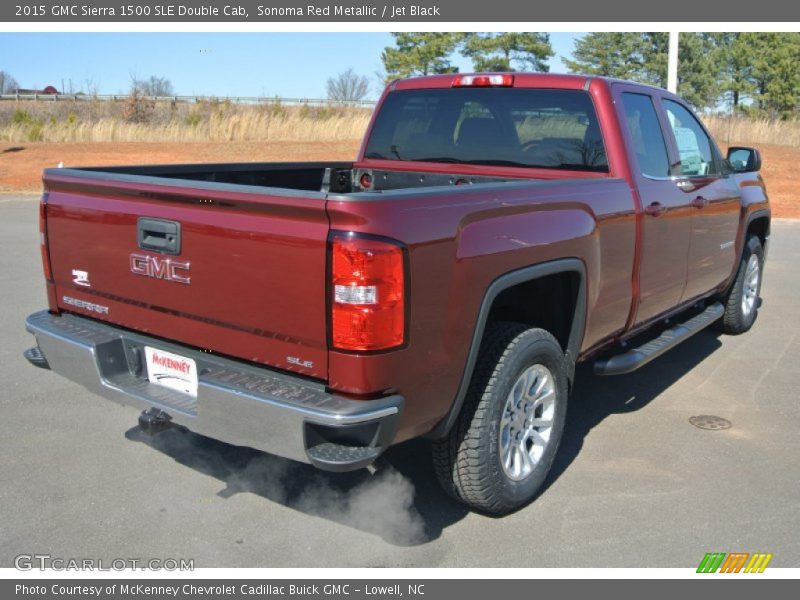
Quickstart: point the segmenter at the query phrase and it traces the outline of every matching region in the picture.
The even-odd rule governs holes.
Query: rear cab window
[[[581,171],[608,172],[608,163],[596,113],[589,94],[583,91],[515,88],[451,88],[394,91],[386,97],[376,118],[364,155],[368,159],[560,169]]]
[[[670,174],[670,167],[666,143],[652,98],[648,95],[636,93],[624,92],[622,96],[623,108],[625,119],[632,143],[632,150],[635,155],[641,175],[653,178],[667,178]]]

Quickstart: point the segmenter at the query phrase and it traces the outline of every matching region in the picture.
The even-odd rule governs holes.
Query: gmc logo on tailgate
[[[134,253],[130,255],[130,269],[132,273],[153,278],[185,284],[191,284],[191,279],[188,275],[190,267],[190,263],[185,261],[178,261],[173,259]]]

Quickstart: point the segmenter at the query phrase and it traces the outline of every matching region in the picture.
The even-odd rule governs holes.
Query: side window
[[[665,100],[663,104],[678,148],[680,161],[680,175],[687,176],[702,176],[719,174],[712,149],[712,143],[695,117],[683,106],[673,101]]]
[[[669,168],[669,161],[665,142],[656,111],[650,96],[634,93],[622,93],[623,106],[626,120],[632,138],[633,146],[642,174],[653,177],[666,177],[670,175]]]

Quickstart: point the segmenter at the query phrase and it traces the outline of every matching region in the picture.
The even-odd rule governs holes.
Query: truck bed
[[[508,243],[483,235],[511,219],[521,228],[517,237],[527,238],[526,228],[548,227],[553,206],[562,201],[565,209],[597,199],[610,210],[631,206],[625,183],[595,174],[561,173],[564,178],[542,181],[531,178],[487,177],[467,173],[421,172],[387,169],[362,169],[350,162],[168,165],[48,169],[45,174],[47,233],[54,280],[50,309],[78,314],[215,353],[297,373],[359,394],[348,366],[331,381],[329,360],[349,362],[347,357],[330,350],[326,281],[330,230],[368,231],[376,235],[398,236],[409,244],[412,296],[417,299],[437,292],[429,288],[415,291],[415,284],[425,281],[417,276],[416,239],[422,234],[419,209],[439,213],[439,221],[426,221],[427,233],[446,247],[454,236],[465,236],[466,244],[502,248]],[[143,220],[176,222],[181,229],[179,254],[144,251],[137,242]],[[529,214],[539,204],[550,204],[547,213],[514,216],[522,199]],[[163,277],[166,260],[179,264],[178,278]],[[580,210],[574,226],[585,230],[593,220]],[[632,231],[626,227],[626,235],[608,246],[630,246]],[[369,192],[358,184],[366,171],[373,179]],[[88,273],[89,286],[76,283],[75,271]],[[411,343],[428,343],[411,331]],[[477,229],[475,220],[489,219]],[[383,379],[375,379],[376,394]]]
[[[144,181],[140,178],[157,178],[161,180],[177,180],[275,188],[291,191],[318,192],[327,191],[329,183],[325,178],[330,175],[343,173],[349,175],[353,163],[339,162],[325,162],[323,163],[217,163],[133,166],[96,167],[74,169],[89,177],[131,181]],[[349,179],[345,185],[340,184],[341,191],[349,191]]]
[[[95,167],[65,169],[60,173],[73,173],[79,177],[101,181],[147,182],[168,185],[186,185],[180,182],[191,182],[268,188],[274,193],[290,196],[295,192],[345,193],[358,192],[382,192],[427,187],[450,186],[483,183],[497,183],[521,178],[497,177],[451,173],[437,173],[390,169],[359,169],[351,162],[324,162],[320,163],[220,163]],[[360,185],[360,176],[367,172],[373,182],[368,190]],[[214,185],[201,187],[214,190]]]

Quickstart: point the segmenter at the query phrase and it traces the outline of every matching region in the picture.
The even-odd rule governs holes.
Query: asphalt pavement
[[[438,490],[423,440],[394,447],[387,455],[390,466],[373,476],[365,471],[337,476],[282,459],[174,430],[150,438],[137,429],[137,412],[99,398],[50,372],[30,367],[21,355],[34,341],[24,330],[24,317],[46,306],[38,245],[36,197],[0,196],[0,335],[0,507],[0,566],[8,568],[19,554],[47,554],[61,558],[130,559],[193,559],[195,567],[373,566],[460,567],[695,567],[707,552],[773,552],[772,567],[800,567],[800,317],[800,221],[775,221],[758,319],[750,334],[729,338],[707,330],[632,375],[602,379],[581,368],[569,411],[568,432],[546,490],[533,504],[501,520],[467,512]],[[730,429],[700,430],[689,419],[702,415],[727,419]]]

